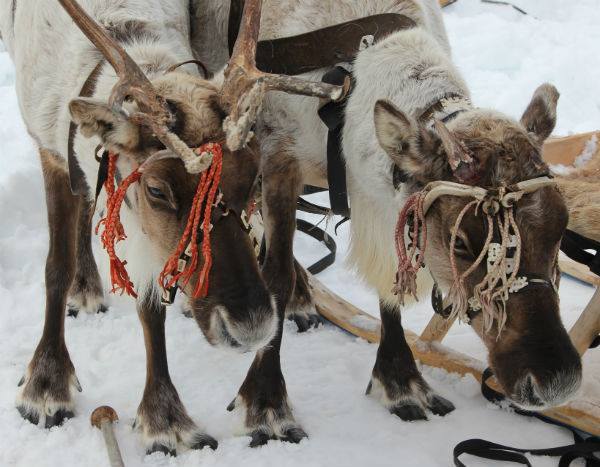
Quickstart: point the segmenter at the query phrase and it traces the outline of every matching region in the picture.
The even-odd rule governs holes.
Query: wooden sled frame
[[[435,313],[420,336],[405,329],[406,338],[416,359],[425,365],[444,369],[449,372],[465,375],[471,374],[481,383],[483,369],[488,365],[481,361],[446,347],[441,343],[455,321],[445,319]],[[369,342],[376,343],[380,341],[380,321],[356,307],[332,292],[313,276],[310,276],[310,284],[318,311],[324,318],[354,335],[363,338]],[[575,400],[563,406],[543,411],[542,414],[554,420],[570,425],[593,435],[600,436],[600,395],[593,400]],[[582,355],[588,350],[591,343],[600,332],[600,287],[598,287],[592,298],[569,333],[578,352]],[[549,163],[570,165],[581,152],[586,143],[595,133],[600,143],[600,132],[596,132],[562,138],[551,139],[544,147],[544,157]],[[565,272],[587,282],[600,286],[600,280],[585,266],[570,260],[561,260],[561,269]],[[493,389],[500,391],[500,386],[492,379],[488,382]]]

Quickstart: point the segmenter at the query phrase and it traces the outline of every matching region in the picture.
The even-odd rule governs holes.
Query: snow
[[[0,339],[4,346],[0,356],[0,466],[108,466],[101,433],[90,426],[88,416],[97,405],[111,404],[121,416],[116,432],[127,466],[180,466],[205,465],[236,466],[338,466],[391,465],[450,466],[453,445],[466,438],[478,437],[516,446],[545,447],[572,442],[567,432],[496,408],[484,400],[473,377],[461,378],[438,369],[424,368],[424,375],[436,391],[455,402],[456,411],[444,418],[432,416],[428,422],[404,423],[364,395],[377,348],[329,325],[299,336],[292,324],[286,324],[281,363],[296,416],[311,437],[299,445],[275,442],[258,449],[247,448],[249,439],[239,435],[240,419],[224,410],[236,394],[253,357],[210,348],[195,324],[180,313],[177,305],[167,317],[167,343],[171,376],[190,415],[221,443],[217,451],[182,452],[176,459],[159,454],[147,456],[131,424],[143,391],[145,368],[143,338],[132,300],[110,296],[111,308],[107,314],[66,319],[66,340],[84,392],[76,396],[77,416],[58,429],[44,430],[21,419],[14,407],[16,388],[41,334],[45,298],[43,274],[47,237],[43,188],[36,152],[20,118],[14,88],[14,73],[9,57],[0,46],[0,207],[0,291],[3,297],[3,310],[0,314]],[[554,83],[561,92],[556,133],[560,135],[596,130],[600,117],[600,98],[596,88],[600,78],[600,66],[596,64],[596,47],[600,40],[600,13],[595,0],[514,1],[530,15],[523,15],[509,7],[485,4],[475,0],[461,0],[444,10],[455,60],[471,87],[474,102],[520,116],[536,87],[546,80]],[[338,262],[319,277],[331,289],[376,317],[378,299],[343,266],[349,232],[347,223],[338,229]],[[590,286],[565,278],[561,285],[561,306],[565,325],[570,328],[594,291]],[[445,343],[474,357],[485,359],[485,350],[467,325],[453,327]],[[415,331],[421,331],[431,316],[429,303],[421,303],[402,314],[405,326]],[[321,251],[310,238],[298,234],[295,250],[305,265],[317,259]],[[588,389],[598,383],[600,360],[590,353],[586,359]],[[535,466],[557,465],[554,459],[534,458]],[[468,465],[482,466],[490,463],[468,458]],[[99,253],[99,264],[105,273],[108,266]],[[311,200],[324,201],[324,195],[313,195]],[[333,236],[334,218],[328,225]]]

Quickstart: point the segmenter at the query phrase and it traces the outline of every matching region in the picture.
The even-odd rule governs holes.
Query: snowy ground
[[[299,336],[288,323],[282,352],[283,368],[296,416],[311,436],[299,445],[273,442],[254,450],[247,447],[249,439],[237,436],[238,419],[224,409],[236,393],[253,356],[236,355],[210,348],[193,322],[174,309],[167,318],[167,343],[172,378],[190,414],[221,442],[218,451],[186,452],[173,459],[158,453],[147,457],[130,425],[143,391],[145,373],[143,340],[132,301],[113,297],[108,314],[67,319],[66,340],[84,392],[76,397],[78,416],[59,428],[44,430],[22,420],[13,406],[16,387],[41,333],[44,304],[43,270],[47,241],[44,201],[36,152],[20,120],[14,88],[14,73],[7,53],[0,52],[0,227],[0,290],[3,300],[0,322],[0,447],[0,466],[108,466],[100,433],[89,426],[88,415],[99,404],[111,404],[122,418],[117,430],[126,465],[179,466],[205,465],[240,466],[362,466],[367,465],[450,466],[453,445],[467,437],[480,437],[520,446],[539,447],[571,442],[569,436],[561,430],[495,408],[482,399],[475,381],[424,367],[425,377],[439,393],[455,402],[457,410],[445,418],[433,417],[428,422],[402,423],[363,395],[375,357],[376,347],[329,326]],[[559,1],[514,0],[531,15],[525,17],[509,7],[482,4],[477,0],[461,0],[444,11],[456,61],[471,87],[475,103],[520,116],[537,84],[551,80],[561,92],[556,134],[596,130],[600,122],[600,66],[596,62],[600,33],[597,0]],[[338,263],[319,277],[333,290],[369,312],[377,314],[376,297],[362,286],[343,265],[348,229],[343,226],[337,239],[340,252]],[[560,284],[564,322],[569,327],[592,294],[592,288],[569,279]],[[485,353],[468,326],[454,327],[446,343],[484,359]],[[422,328],[431,315],[429,305],[425,303],[403,313],[405,325],[417,331]],[[296,245],[299,256],[307,265],[320,254],[312,241],[299,236]],[[555,460],[535,458],[534,466],[556,466]],[[471,459],[469,465],[490,465]],[[587,357],[588,368],[599,364]]]

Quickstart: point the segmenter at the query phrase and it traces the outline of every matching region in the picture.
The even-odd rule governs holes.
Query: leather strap
[[[302,34],[273,40],[266,40],[258,42],[256,60],[257,66],[261,71],[278,74],[296,75],[332,66],[338,63],[353,61],[360,48],[361,40],[366,37],[370,39],[369,43],[375,43],[394,32],[415,27],[416,23],[407,16],[391,13],[385,13],[358,19]]]
[[[72,120],[69,125],[68,142],[67,157],[71,192],[75,195],[84,195],[88,194],[89,188],[85,180],[85,175],[80,167],[74,152],[74,141],[77,129],[77,126]],[[84,83],[78,97],[90,97],[93,95],[100,72],[105,60],[101,60],[92,71]]]
[[[384,13],[350,21],[294,36],[270,40],[259,41],[257,45],[256,63],[259,70],[275,74],[296,75],[332,66],[342,62],[351,62],[360,48],[361,40],[367,36],[374,43],[396,31],[413,28],[417,25],[410,17],[393,13]],[[231,0],[228,28],[228,41],[230,56],[238,34],[243,14],[244,0]]]

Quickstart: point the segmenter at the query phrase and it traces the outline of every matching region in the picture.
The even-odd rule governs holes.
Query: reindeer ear
[[[417,137],[420,131],[418,124],[416,121],[402,112],[390,102],[386,100],[378,100],[374,109],[374,118],[376,134],[379,143],[395,164],[403,171],[408,174],[412,174],[418,171],[421,167],[419,154],[417,148]]]
[[[133,151],[139,146],[140,138],[140,132],[138,127],[129,121],[125,115],[114,111],[105,103],[97,100],[84,98],[79,98],[71,101],[69,107],[72,119],[79,127],[82,134],[86,137],[98,136],[106,147],[116,152],[124,151]]]
[[[557,103],[560,95],[557,89],[551,84],[546,83],[538,87],[534,94],[532,99],[521,118],[521,122],[528,132],[534,134],[539,143],[543,143],[552,132],[556,123],[556,113]]]

